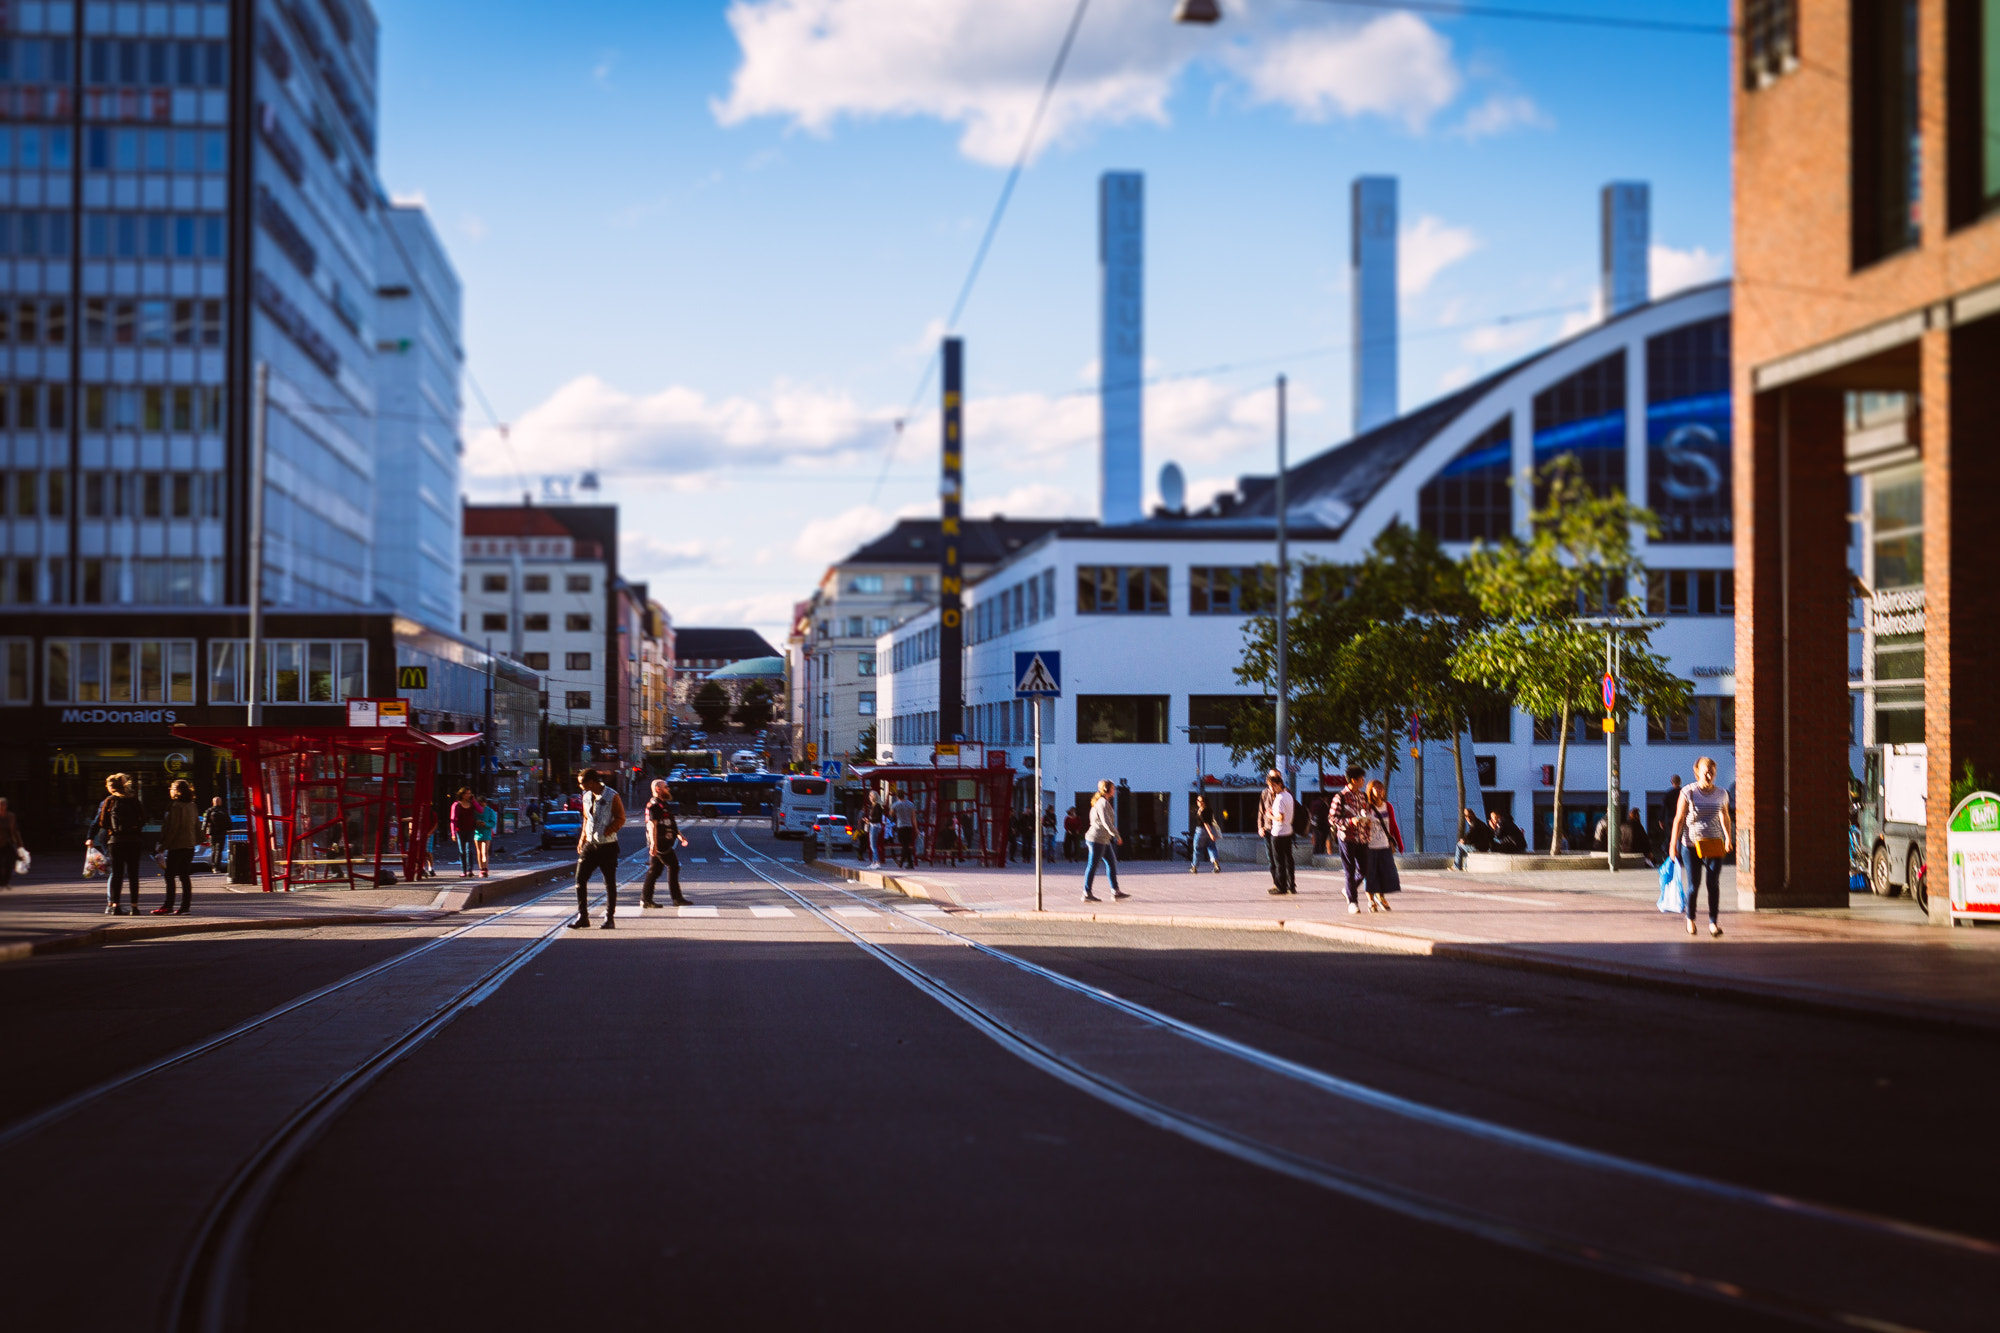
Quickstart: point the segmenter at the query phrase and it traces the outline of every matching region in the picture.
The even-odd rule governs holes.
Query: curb
[[[0,944],[0,964],[111,944],[192,934],[423,922],[432,921],[567,877],[572,872],[568,866],[556,866],[495,880],[478,881],[470,889],[440,891],[429,909],[410,911],[281,916],[102,926],[80,931]]]

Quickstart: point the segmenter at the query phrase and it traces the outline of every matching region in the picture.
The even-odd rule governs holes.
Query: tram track
[[[1949,1271],[1968,1291],[1993,1289],[2000,1276],[2000,1246],[1980,1238],[1677,1172],[1424,1104],[1299,1064],[1099,989],[952,929],[934,914],[915,914],[818,878],[753,848],[736,833],[734,858],[828,926],[1020,1059],[1142,1121],[1267,1170],[1518,1250],[1812,1326],[1849,1329],[1909,1329],[1966,1326],[1926,1285]],[[1418,1147],[1493,1158],[1498,1174],[1524,1170],[1610,1195],[1611,1205],[1707,1220],[1731,1235],[1781,1231],[1805,1250],[1833,1241],[1854,1272],[1883,1274],[1892,1290],[1875,1297],[1855,1287],[1829,1301],[1811,1278],[1821,1267],[1777,1256],[1785,1238],[1741,1262],[1711,1252],[1703,1264],[1670,1244],[1643,1244],[1645,1227],[1608,1227],[1625,1235],[1606,1242],[1558,1210],[1500,1207],[1455,1192],[1420,1170],[1370,1170],[1314,1150],[1309,1133],[1287,1143],[1284,1135],[1243,1130],[1224,1116],[1206,1115],[1074,1055],[1035,1004],[998,1005],[982,999],[963,965],[923,966],[903,939],[877,942],[808,896],[809,892],[833,894],[920,928],[941,942],[1090,1007],[1108,1010],[1178,1045],[1236,1065],[1249,1077],[1280,1080],[1324,1105],[1323,1114],[1357,1113],[1398,1123]],[[767,864],[806,884],[797,889],[764,871]]]

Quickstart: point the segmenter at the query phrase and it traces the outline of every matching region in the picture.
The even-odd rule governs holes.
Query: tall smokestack
[[[1650,298],[1649,269],[1650,228],[1649,185],[1645,182],[1611,182],[1601,190],[1601,288],[1607,317],[1647,303]]]
[[[1100,180],[1101,356],[1101,479],[1100,518],[1105,524],[1136,522],[1143,518],[1143,174],[1136,172],[1105,172]]]
[[[1398,416],[1397,179],[1392,176],[1357,177],[1352,184],[1351,229],[1352,238],[1353,362],[1354,431],[1359,434]]]

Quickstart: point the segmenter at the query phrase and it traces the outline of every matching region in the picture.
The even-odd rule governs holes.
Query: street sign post
[[[840,780],[843,775],[843,762],[834,759],[820,762],[819,769],[821,777],[828,780]]]
[[[1043,911],[1044,843],[1042,828],[1041,789],[1043,769],[1042,742],[1042,699],[1059,698],[1061,693],[1060,675],[1061,665],[1059,652],[1016,651],[1015,662],[1016,697],[1029,700],[1033,716],[1033,775],[1034,791],[1032,821],[1037,912]]]

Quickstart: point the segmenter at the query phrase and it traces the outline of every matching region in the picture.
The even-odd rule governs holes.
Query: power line
[[[1078,0],[1013,164],[1005,180],[975,254],[943,329],[947,335],[955,329],[977,281],[1020,177],[1032,153],[1042,121],[1065,66],[1090,0]],[[882,482],[896,454],[902,431],[927,389],[938,365],[939,351],[933,350],[904,412],[895,421],[884,464],[870,503],[879,497]]]
[[[1571,26],[1660,32],[1702,36],[1732,36],[1738,31],[1733,25],[1693,23],[1684,21],[1523,9],[1475,4],[1456,4],[1443,0],[1314,0],[1319,3],[1345,7],[1435,14],[1440,16],[1534,22]]]

